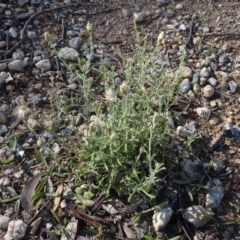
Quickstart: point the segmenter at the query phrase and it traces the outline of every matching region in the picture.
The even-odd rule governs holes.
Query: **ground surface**
[[[78,219],[77,239],[88,239],[98,233],[85,228],[87,224],[98,229],[101,222],[107,229],[95,239],[125,239],[135,236],[133,232],[145,228],[144,233],[156,239],[165,239],[182,236],[178,239],[239,239],[240,229],[236,220],[231,225],[229,221],[239,219],[240,204],[239,200],[240,196],[240,154],[239,150],[240,136],[240,108],[240,73],[238,64],[240,60],[240,1],[163,1],[159,0],[119,1],[82,1],[77,5],[47,11],[27,22],[35,13],[67,4],[75,4],[75,1],[38,1],[34,1],[21,6],[15,1],[0,2],[0,71],[11,74],[12,79],[7,80],[1,72],[0,105],[1,112],[8,118],[6,124],[3,120],[1,126],[7,126],[8,131],[2,130],[0,151],[2,162],[0,166],[1,188],[1,200],[12,197],[7,187],[12,187],[19,195],[30,177],[39,172],[48,170],[43,159],[34,154],[35,145],[41,146],[30,132],[27,124],[14,118],[13,110],[17,105],[19,96],[23,96],[29,108],[40,118],[51,114],[50,100],[53,93],[51,86],[53,78],[60,90],[58,94],[70,97],[81,94],[80,90],[70,86],[69,75],[59,59],[54,57],[53,49],[44,38],[44,33],[49,32],[52,36],[52,43],[57,51],[64,46],[69,46],[69,40],[75,35],[69,31],[74,29],[79,32],[83,43],[89,39],[85,28],[88,22],[92,24],[96,60],[104,56],[120,69],[122,63],[116,52],[121,49],[122,55],[131,58],[136,38],[133,21],[134,15],[144,19],[136,24],[141,38],[149,43],[148,51],[151,52],[151,46],[156,44],[159,33],[163,31],[165,35],[162,45],[168,69],[176,69],[180,61],[178,51],[186,46],[184,65],[190,67],[192,72],[202,74],[203,67],[211,67],[210,75],[199,80],[199,88],[190,87],[187,92],[182,91],[181,100],[175,110],[180,113],[174,120],[175,127],[180,126],[191,130],[192,121],[199,138],[193,142],[189,159],[200,164],[216,164],[217,159],[221,161],[220,171],[213,167],[209,170],[207,175],[212,182],[219,181],[224,190],[224,196],[218,207],[213,209],[216,218],[200,228],[195,228],[182,219],[181,210],[192,205],[204,205],[206,196],[204,188],[194,192],[192,202],[181,185],[175,186],[172,181],[180,176],[178,163],[167,166],[166,183],[159,192],[157,202],[165,201],[172,202],[174,214],[169,224],[162,230],[156,232],[152,226],[152,217],[151,212],[145,215],[141,223],[133,228],[129,222],[135,210],[127,211],[129,206],[124,200],[116,198],[107,199],[103,198],[95,199],[95,206],[82,213],[74,211],[77,202],[67,202],[68,210],[65,210],[63,199],[68,199],[68,189],[73,190],[77,184],[70,175],[59,180],[58,176],[50,173],[51,178],[48,182],[48,191],[51,187],[54,193],[58,187],[64,186],[62,199],[57,214],[61,219],[70,219],[74,222]],[[55,200],[46,197],[40,206],[41,210],[35,217],[27,215],[25,207],[15,214],[16,200],[1,203],[0,214],[7,216],[12,220],[21,218],[29,225],[24,239],[41,239],[56,239],[50,233],[55,231],[60,225],[64,229],[66,224],[51,217],[48,211]],[[27,65],[19,71],[10,68],[8,64],[14,60],[12,54],[18,49],[24,52]],[[42,74],[35,64],[40,59],[50,59],[52,74]],[[108,217],[101,206],[102,202],[114,205],[121,213],[122,222],[108,210]],[[211,108],[211,116],[207,118],[200,118],[195,111],[196,107],[205,106]],[[206,85],[212,85],[215,94],[208,98],[203,90]],[[98,83],[94,82],[92,95],[93,99],[102,98],[101,93],[97,92]],[[186,140],[177,134],[176,129],[172,129],[179,143],[186,147]],[[143,211],[151,206],[137,203],[136,212]],[[229,88],[229,80],[239,85],[237,89]],[[4,159],[10,159],[12,153],[16,161],[5,164]],[[15,28],[17,36],[13,38],[10,28]],[[217,79],[217,83],[209,83],[210,76]],[[29,30],[37,35],[32,38],[29,34],[25,35]],[[235,129],[224,130],[226,123]],[[219,57],[228,55],[229,59],[221,61]],[[198,185],[207,185],[206,179]],[[20,31],[25,28],[22,40]],[[47,166],[48,169],[54,163],[50,161]],[[1,229],[3,237],[6,229]],[[39,227],[35,220],[41,221]],[[174,149],[180,145],[172,145]],[[197,17],[192,21],[193,14]],[[84,50],[88,48],[85,42]],[[40,131],[39,136],[45,133]],[[8,33],[2,33],[8,29]],[[32,226],[38,226],[35,230]],[[85,54],[82,49],[81,54]]]

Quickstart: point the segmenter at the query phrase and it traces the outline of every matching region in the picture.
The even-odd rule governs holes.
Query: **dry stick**
[[[188,38],[185,45],[188,46],[190,43],[192,37],[193,31],[193,27],[194,21],[196,18],[196,14],[193,14],[192,17],[190,25],[190,29]]]
[[[62,39],[65,39],[66,28],[65,24],[65,20],[66,19],[62,18]]]
[[[7,29],[6,34],[6,51],[10,50],[9,49],[9,32]]]

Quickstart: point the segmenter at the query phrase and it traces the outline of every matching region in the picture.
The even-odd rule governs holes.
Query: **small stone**
[[[199,85],[201,86],[205,85],[206,81],[207,83],[207,78],[203,77],[200,77],[200,80]]]
[[[234,132],[233,127],[231,123],[226,123],[223,128],[223,133],[228,137],[233,137],[234,136]]]
[[[144,14],[142,13],[134,13],[134,21],[137,23],[139,23],[143,21],[144,19]]]
[[[168,0],[156,0],[159,7],[160,6],[164,6],[168,4]]]
[[[224,64],[230,63],[230,59],[229,56],[224,54],[225,55],[221,55],[219,58],[219,63],[223,63]]]
[[[0,180],[0,186],[9,186],[11,183],[11,181],[9,177],[7,176],[3,176]]]
[[[8,132],[8,129],[6,125],[0,125],[0,136]]]
[[[17,38],[18,34],[16,30],[12,27],[9,29],[9,36],[13,38]]]
[[[213,163],[213,167],[215,171],[215,172],[219,174],[220,173],[224,170],[225,166],[225,161],[221,159],[214,159]]]
[[[39,90],[41,90],[43,86],[44,85],[40,82],[41,83],[37,83],[34,85],[34,89]]]
[[[217,79],[216,79],[212,77],[208,79],[209,83],[213,86],[215,86],[213,87],[217,86],[217,81],[218,83]]]
[[[8,66],[9,70],[10,70],[18,72],[23,72],[25,67],[25,62],[22,60],[14,60],[8,64]]]
[[[238,86],[236,82],[232,80],[228,82],[230,89],[233,93],[236,93]]]
[[[20,6],[21,7],[28,3],[30,1],[28,0],[18,0],[18,3]]]
[[[185,209],[184,213],[184,217],[188,222],[192,224],[197,228],[204,226],[207,222],[209,222],[214,214],[212,211],[207,210],[201,206],[199,205],[195,206],[192,206]]]
[[[5,33],[1,28],[0,30],[0,41],[3,41],[5,37]]]
[[[50,70],[51,68],[51,63],[49,59],[46,59],[42,60],[38,62],[35,64],[37,68],[41,70],[41,72],[46,72]]]
[[[182,126],[178,126],[176,132],[180,137],[185,138],[186,138],[192,134],[192,133]]]
[[[189,78],[189,80],[192,76],[192,72],[191,68],[187,67],[182,67],[181,72],[181,78],[184,79]]]
[[[5,231],[7,231],[8,225],[10,221],[10,218],[6,216],[0,215],[0,230]]]
[[[0,71],[5,71],[7,68],[7,63],[0,63]]]
[[[198,46],[202,44],[202,40],[201,37],[197,36],[199,37],[194,37],[193,40],[193,44],[196,46]]]
[[[188,78],[187,78],[183,80],[179,86],[179,89],[181,93],[187,93],[190,89],[191,88],[191,84]]]
[[[0,124],[5,124],[7,121],[7,119],[4,113],[0,112]]]
[[[10,240],[14,239],[19,240],[24,238],[27,228],[27,224],[26,224],[21,220],[14,220],[9,223],[7,233],[4,237],[5,240]]]
[[[183,31],[185,31],[187,29],[185,24],[180,24],[179,29]]]
[[[28,38],[31,39],[35,39],[37,36],[36,32],[34,31],[27,31]]]
[[[208,68],[204,67],[203,67],[200,72],[200,75],[203,77],[208,78],[210,76],[210,72]]]
[[[170,206],[165,206],[159,209],[160,210],[155,210],[152,219],[153,225],[155,229],[155,231],[158,231],[164,228],[170,220],[172,216],[173,212],[173,211]]]
[[[209,32],[209,28],[207,27],[203,27],[202,29],[204,33],[205,33]]]
[[[2,48],[6,46],[6,42],[4,41],[0,41],[0,48]]]
[[[219,205],[224,195],[224,191],[223,187],[219,186],[214,186],[209,192],[208,194],[207,192],[206,199],[206,208],[217,208]]]
[[[13,60],[23,60],[25,56],[23,51],[17,50],[19,51],[14,52],[12,55]]]
[[[199,116],[203,118],[209,119],[207,118],[209,118],[211,114],[211,110],[209,108],[205,107],[198,107],[200,108],[196,108],[195,110],[198,115]]]
[[[79,37],[75,37],[69,40],[69,45],[70,47],[75,49],[79,49],[82,43],[82,39]]]
[[[179,3],[180,4],[177,4],[175,8],[178,10],[182,10],[184,8],[183,4]]]
[[[219,119],[217,117],[213,117],[209,119],[209,124],[212,126],[217,126],[219,123]]]
[[[204,97],[209,98],[211,98],[214,94],[214,88],[210,85],[206,85],[203,90],[203,93]]]
[[[199,85],[200,84],[194,84],[193,88],[193,92],[196,94],[200,93],[201,89]]]
[[[77,59],[79,56],[79,54],[75,49],[66,47],[65,48],[61,48],[59,52],[59,57],[63,59],[64,60],[77,60]]]
[[[124,18],[126,18],[131,17],[132,13],[129,9],[122,8],[122,14]]]
[[[192,84],[198,84],[199,83],[199,79],[200,77],[198,73],[194,73],[192,77]]]

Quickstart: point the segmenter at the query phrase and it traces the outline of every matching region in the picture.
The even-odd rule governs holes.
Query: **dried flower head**
[[[86,26],[87,31],[90,33],[92,33],[93,29],[92,25],[89,21]]]
[[[49,32],[45,32],[44,35],[44,39],[49,43],[52,41],[52,37],[50,33]]]
[[[120,92],[125,95],[129,94],[130,90],[130,89],[129,85],[125,82],[123,82],[120,86]]]
[[[164,32],[162,32],[158,35],[157,42],[157,46],[159,46],[162,42],[164,38],[165,35]]]
[[[116,101],[117,97],[116,92],[111,88],[107,88],[105,91],[105,99],[108,101]]]

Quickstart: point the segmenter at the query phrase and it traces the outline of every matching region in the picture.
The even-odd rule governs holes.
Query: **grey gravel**
[[[191,86],[191,83],[189,79],[187,78],[183,80],[179,86],[179,89],[181,93],[186,93],[190,90]]]
[[[16,28],[11,27],[9,30],[9,36],[13,38],[17,38],[18,34],[16,30],[14,29]]]
[[[7,233],[4,237],[5,240],[12,240],[13,238],[17,240],[22,239],[24,238],[27,228],[27,224],[26,224],[21,220],[14,220],[9,223]]]
[[[170,220],[172,216],[173,212],[172,208],[171,207],[167,205],[159,209],[154,211],[154,214],[152,218],[153,225],[156,231],[158,231],[164,228]]]
[[[217,208],[219,205],[224,195],[224,191],[223,187],[219,186],[214,186],[209,192],[208,194],[207,192],[206,199],[206,208]]]
[[[8,132],[8,129],[6,125],[0,125],[0,136]]]
[[[211,216],[212,216],[215,214],[211,211],[207,210],[203,207],[199,205],[200,206],[196,205],[198,206],[192,206],[185,209],[184,213],[184,217],[188,222],[192,224],[197,228],[204,226],[205,224],[211,220]]]
[[[46,72],[50,70],[51,68],[51,63],[49,59],[45,59],[43,60],[42,60],[36,63],[36,67],[42,71],[40,72]]]
[[[9,186],[11,183],[11,181],[9,177],[7,176],[3,176],[0,180],[0,186]]]
[[[179,3],[180,4],[177,4],[175,8],[178,10],[182,10],[184,8],[183,4]]]
[[[79,56],[79,54],[75,49],[66,47],[65,48],[61,48],[59,52],[59,57],[63,59],[64,60],[77,60],[77,59]]]
[[[203,77],[208,78],[210,76],[210,72],[208,68],[204,67],[203,67],[200,72],[200,75]]]
[[[234,80],[232,80],[228,82],[230,89],[234,94],[237,90],[238,86],[238,85]]]
[[[10,221],[10,218],[6,216],[0,215],[0,230],[7,231],[8,225]]]
[[[0,124],[5,124],[7,121],[7,119],[4,113],[0,112]]]
[[[75,49],[79,49],[82,43],[82,39],[79,37],[75,37],[69,40],[69,46]]]
[[[230,62],[230,60],[229,56],[224,54],[225,55],[221,55],[218,60],[219,60],[220,63],[222,63],[226,64]]]
[[[214,94],[214,88],[210,85],[206,85],[203,90],[203,93],[204,97],[209,98],[211,98]]]
[[[8,64],[8,66],[9,70],[10,70],[18,72],[23,72],[25,67],[25,62],[22,60],[14,60]]]
[[[17,51],[12,54],[12,58],[15,60],[23,60],[25,56],[24,52],[19,50]]]
[[[215,86],[213,87],[217,86],[217,81],[218,83],[217,79],[216,79],[213,77],[212,77],[208,79],[209,83],[213,86]]]
[[[36,32],[34,31],[27,31],[28,38],[31,39],[35,39],[37,36]]]
[[[194,84],[199,83],[199,79],[200,77],[198,73],[194,73],[192,77],[192,84]]]

